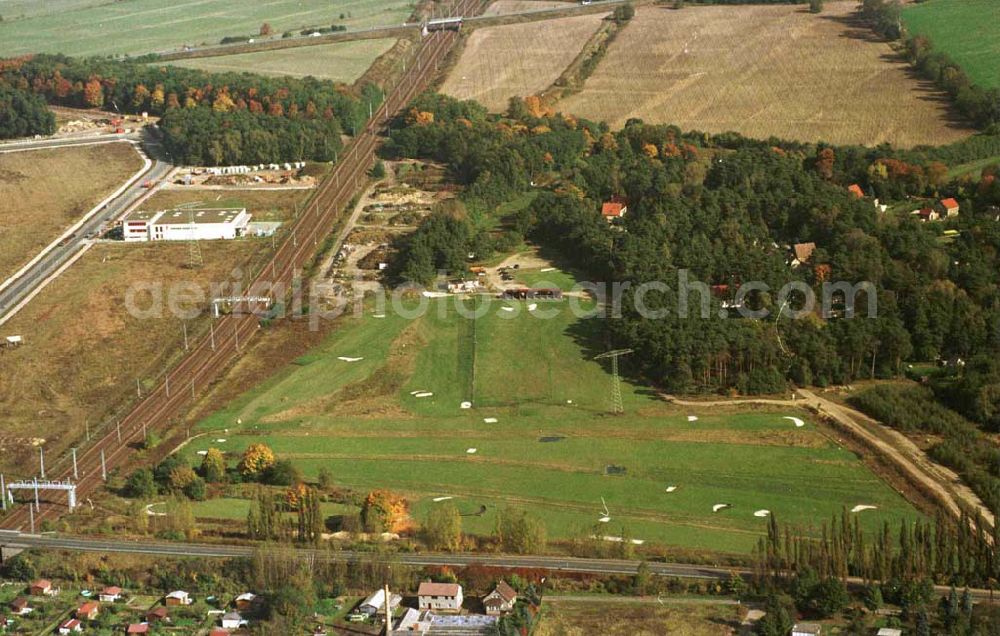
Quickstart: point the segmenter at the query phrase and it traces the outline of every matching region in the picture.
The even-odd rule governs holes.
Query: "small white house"
[[[247,620],[245,620],[239,612],[229,612],[224,614],[221,620],[221,627],[225,629],[239,629],[247,624]]]
[[[123,591],[120,587],[114,586],[110,586],[103,589],[99,594],[99,601],[107,603],[114,603],[120,599]]]
[[[58,632],[61,635],[67,635],[82,632],[81,622],[76,619],[69,619],[59,625]]]
[[[517,600],[517,592],[501,579],[493,591],[483,598],[483,604],[486,610],[487,615],[495,616],[512,611]]]
[[[165,605],[170,606],[190,605],[193,601],[190,596],[186,591],[179,590],[168,593],[165,597]]]
[[[365,599],[358,607],[358,612],[371,616],[384,613],[385,601],[385,593],[384,589],[380,589]],[[390,594],[389,607],[390,613],[398,607],[402,600],[401,596],[397,594]]]
[[[442,610],[447,611],[458,611],[462,608],[463,596],[462,588],[459,584],[423,582],[418,589],[418,609]]]

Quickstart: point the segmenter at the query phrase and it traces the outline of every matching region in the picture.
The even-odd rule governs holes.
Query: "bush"
[[[632,19],[635,14],[635,10],[631,3],[617,6],[613,13],[613,20],[620,25]]]
[[[127,481],[124,489],[126,496],[142,499],[148,499],[154,497],[158,491],[153,472],[147,468],[143,468],[137,470],[130,475]]]

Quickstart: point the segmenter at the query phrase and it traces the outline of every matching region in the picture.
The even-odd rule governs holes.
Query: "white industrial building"
[[[127,242],[173,240],[209,240],[232,239],[245,235],[251,218],[245,209],[221,208],[217,209],[181,209],[157,211],[133,211],[121,220],[123,239]]]

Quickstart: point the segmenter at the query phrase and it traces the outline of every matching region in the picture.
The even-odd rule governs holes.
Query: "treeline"
[[[208,108],[169,110],[161,120],[159,126],[163,134],[164,147],[174,160],[189,165],[228,165],[251,164],[308,159],[319,161],[333,161],[342,147],[340,124],[336,119],[312,118],[294,118],[252,113],[246,110],[223,112]]]
[[[1000,123],[1000,89],[987,89],[973,83],[964,70],[945,53],[933,50],[932,42],[926,36],[908,36],[901,20],[901,6],[898,0],[862,0],[861,14],[872,26],[873,30],[890,40],[903,39],[908,59],[920,72],[927,79],[949,94],[957,110],[978,127],[985,129]]]
[[[48,109],[43,99],[28,92],[19,90],[0,84],[0,139],[52,134],[56,131],[55,117]]]
[[[948,634],[971,634],[994,633],[977,629],[991,624],[974,621],[970,594],[966,591],[959,597],[958,588],[990,587],[1000,574],[1000,556],[995,548],[1000,537],[996,528],[991,529],[979,518],[962,517],[957,524],[940,513],[932,521],[902,522],[897,530],[886,524],[877,532],[869,534],[862,530],[858,516],[844,512],[819,528],[819,535],[780,525],[773,516],[769,519],[767,535],[761,538],[755,551],[754,587],[768,593],[768,620],[757,626],[756,634],[787,634],[791,625],[784,625],[796,611],[811,618],[827,618],[845,609],[853,601],[843,582],[848,577],[858,577],[867,582],[861,598],[868,611],[875,611],[888,603],[902,608],[901,621],[919,634],[942,633],[931,630],[934,619]],[[952,586],[951,596],[943,603],[936,603],[935,584]],[[855,613],[856,620],[864,615]]]
[[[329,160],[339,148],[340,131],[351,134],[362,127],[367,120],[370,106],[379,106],[383,94],[375,85],[366,85],[356,97],[345,87],[312,78],[272,78],[243,73],[214,73],[155,64],[155,58],[120,61],[98,58],[72,58],[60,55],[39,55],[0,62],[0,84],[39,95],[51,104],[85,108],[97,108],[120,113],[146,113],[163,116],[165,125],[171,126],[172,151],[178,157],[195,164],[227,162],[253,163],[308,159]]]

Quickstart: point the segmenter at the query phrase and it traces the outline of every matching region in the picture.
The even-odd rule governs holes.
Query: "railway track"
[[[342,211],[357,192],[374,160],[382,124],[401,111],[409,101],[429,86],[439,65],[457,41],[458,33],[446,30],[433,32],[427,35],[403,74],[368,121],[362,131],[350,140],[333,169],[295,220],[272,258],[248,284],[244,291],[266,288],[291,290],[297,274],[313,260],[323,240],[333,228]],[[77,496],[79,502],[104,483],[103,473],[123,464],[133,450],[131,444],[143,439],[147,431],[162,431],[197,400],[197,387],[203,387],[219,377],[238,357],[260,327],[257,316],[251,313],[223,315],[214,322],[211,338],[202,338],[118,424],[81,449],[77,456]],[[34,523],[56,518],[68,508],[61,493],[48,495],[34,514]],[[31,522],[31,505],[16,507],[0,520],[0,528],[25,530]],[[476,14],[483,6],[482,0],[460,0],[453,11],[456,15]],[[73,466],[63,457],[58,471],[49,471],[49,479],[73,479]]]

